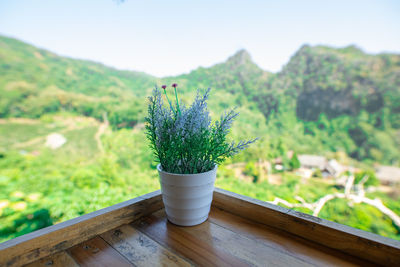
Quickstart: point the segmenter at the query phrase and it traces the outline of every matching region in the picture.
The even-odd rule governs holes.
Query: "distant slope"
[[[400,55],[390,54],[368,55],[354,46],[338,49],[321,46],[312,47],[304,45],[290,60],[280,73],[270,81],[269,88],[273,91],[284,91],[279,99],[274,95],[278,108],[278,113],[282,114],[295,111],[296,118],[304,124],[304,133],[319,139],[328,150],[343,150],[358,160],[370,159],[393,164],[399,164],[400,128]]]
[[[211,87],[225,90],[231,93],[246,93],[252,90],[262,88],[262,84],[266,82],[273,74],[263,70],[256,65],[252,60],[248,52],[244,50],[240,50],[234,55],[227,59],[227,61],[208,68],[199,68],[187,74],[175,77],[177,78],[186,79],[189,87]]]
[[[377,55],[367,55],[354,46],[338,49],[320,46],[313,47],[303,46],[291,59],[279,75],[282,86],[296,95],[296,111],[299,118],[305,120],[317,120],[320,113],[325,113],[330,119],[344,114],[354,116],[359,114],[363,110],[371,114],[379,112],[385,108],[389,108],[389,114],[393,116],[400,111],[400,55],[383,54]],[[395,118],[389,118],[393,123]]]
[[[48,87],[52,86],[68,92],[72,92],[95,96],[101,96],[109,93],[115,89],[133,91],[138,94],[145,95],[145,89],[153,87],[156,80],[155,77],[139,72],[117,70],[95,62],[73,59],[59,56],[51,52],[41,49],[35,47],[14,39],[0,36],[0,71],[1,75],[0,86],[5,87],[9,82],[24,81],[39,90],[43,90]]]
[[[233,137],[251,136],[258,135],[266,141],[260,143],[258,149],[273,157],[282,152],[280,144],[285,143],[288,149],[294,149],[300,153],[345,152],[357,160],[376,161],[388,164],[400,164],[400,84],[400,55],[390,54],[369,55],[353,46],[338,49],[322,46],[303,46],[290,60],[281,72],[274,74],[263,70],[254,63],[247,51],[241,50],[224,62],[208,68],[199,68],[187,74],[160,79],[143,73],[118,70],[93,62],[62,57],[11,38],[0,36],[0,117],[21,117],[38,118],[45,114],[66,111],[102,120],[103,114],[107,114],[114,129],[134,126],[144,118],[146,111],[145,96],[149,95],[154,85],[178,83],[180,95],[187,104],[194,96],[197,88],[213,88],[209,106],[214,114],[220,114],[224,109],[238,106],[241,115],[233,131]]]
[[[132,117],[132,106],[139,106],[151,91],[157,79],[144,73],[117,70],[94,62],[79,60],[62,57],[11,38],[0,37],[0,91],[1,95],[0,102],[0,117],[22,117],[37,118],[47,113],[52,113],[60,111],[69,111],[87,116],[91,116],[101,120],[104,112],[108,114],[113,125],[121,125],[132,126],[142,119],[143,115],[139,116],[139,112],[136,108]]]

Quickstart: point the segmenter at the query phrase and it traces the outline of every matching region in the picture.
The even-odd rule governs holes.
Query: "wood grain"
[[[180,227],[179,229],[189,235],[196,237],[198,242],[203,242],[211,245],[212,247],[217,248],[231,257],[239,259],[250,266],[314,266],[288,253],[284,249],[278,250],[274,245],[263,243],[240,234],[210,222],[209,220],[199,225],[192,227]],[[162,210],[152,214],[160,220],[165,219],[165,210]]]
[[[128,260],[136,266],[146,266],[150,267],[157,266],[191,266],[192,264],[188,261],[167,249],[162,246],[136,229],[129,225],[124,225],[115,229],[102,234],[101,237],[121,254],[125,256]]]
[[[181,227],[169,223],[165,217],[159,218],[153,215],[150,215],[142,218],[136,222],[131,224],[136,228],[157,242],[194,262],[196,265],[205,266],[249,266],[249,264],[234,256],[227,253],[212,243],[203,241],[198,237],[182,229],[186,227]],[[197,226],[187,227],[190,229]]]
[[[50,256],[46,257],[34,262],[27,265],[24,267],[80,267],[70,255],[63,251],[63,252],[56,253]]]
[[[400,261],[400,242],[347,226],[336,223],[306,214],[288,209],[244,196],[231,192],[216,188],[214,192],[213,206],[227,211],[234,214],[287,232],[317,243],[327,247],[335,249],[360,258],[380,265],[393,266],[399,265]]]
[[[68,249],[68,251],[71,256],[80,266],[89,267],[112,267],[110,266],[127,267],[134,266],[124,257],[109,245],[100,237],[96,237],[92,239]]]
[[[243,218],[224,211],[218,208],[213,207],[210,213],[209,221],[212,223],[230,230],[240,235],[248,238],[254,242],[257,242],[273,248],[283,253],[286,253],[292,256],[310,264],[320,266],[369,266],[369,263],[362,260],[336,250],[331,249],[302,238],[293,235],[281,230]]]
[[[144,215],[149,214],[163,207],[160,191],[156,191],[149,194],[144,195],[125,202],[120,203],[76,218],[71,220],[54,225],[13,239],[0,244],[0,266],[20,266],[61,251],[80,243],[106,231],[110,230],[139,218]]]
[[[34,232],[0,244],[0,266],[21,266],[32,262],[31,266],[41,266],[47,263],[75,266],[79,264],[94,264],[107,266],[133,264],[144,266],[168,265],[185,266],[195,263],[204,266],[214,266],[283,265],[289,266],[310,265],[332,265],[349,266],[353,264],[367,266],[370,262],[381,265],[400,266],[400,242],[387,238],[257,200],[220,189],[215,189],[213,207],[209,220],[201,225],[192,227],[179,227],[168,222],[164,215],[160,192],[158,191]],[[87,249],[77,244],[87,241]],[[112,229],[119,230],[122,234],[116,234]]]

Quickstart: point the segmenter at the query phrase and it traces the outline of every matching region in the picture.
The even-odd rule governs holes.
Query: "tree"
[[[292,170],[295,169],[301,168],[300,167],[301,165],[296,152],[294,152],[289,162],[289,165]]]

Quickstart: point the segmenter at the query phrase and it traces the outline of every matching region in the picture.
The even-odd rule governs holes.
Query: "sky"
[[[207,67],[224,61],[240,49],[247,49],[255,63],[265,70],[277,72],[303,44],[343,47],[354,44],[369,53],[393,52],[400,53],[400,1],[306,1],[300,1],[210,0],[188,1],[126,0],[121,3],[115,0],[47,0],[0,0],[0,34],[19,39],[63,56],[96,61],[115,68],[141,71],[160,77],[187,73],[201,66]]]

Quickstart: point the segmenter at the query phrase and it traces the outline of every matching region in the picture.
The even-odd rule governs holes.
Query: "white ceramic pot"
[[[196,174],[179,174],[169,173],[162,170],[161,163],[157,167],[159,174],[163,201],[168,220],[176,225],[185,226],[191,226],[199,224],[205,221],[208,217],[212,201],[215,181],[216,178],[217,164],[214,169],[207,172]]]

